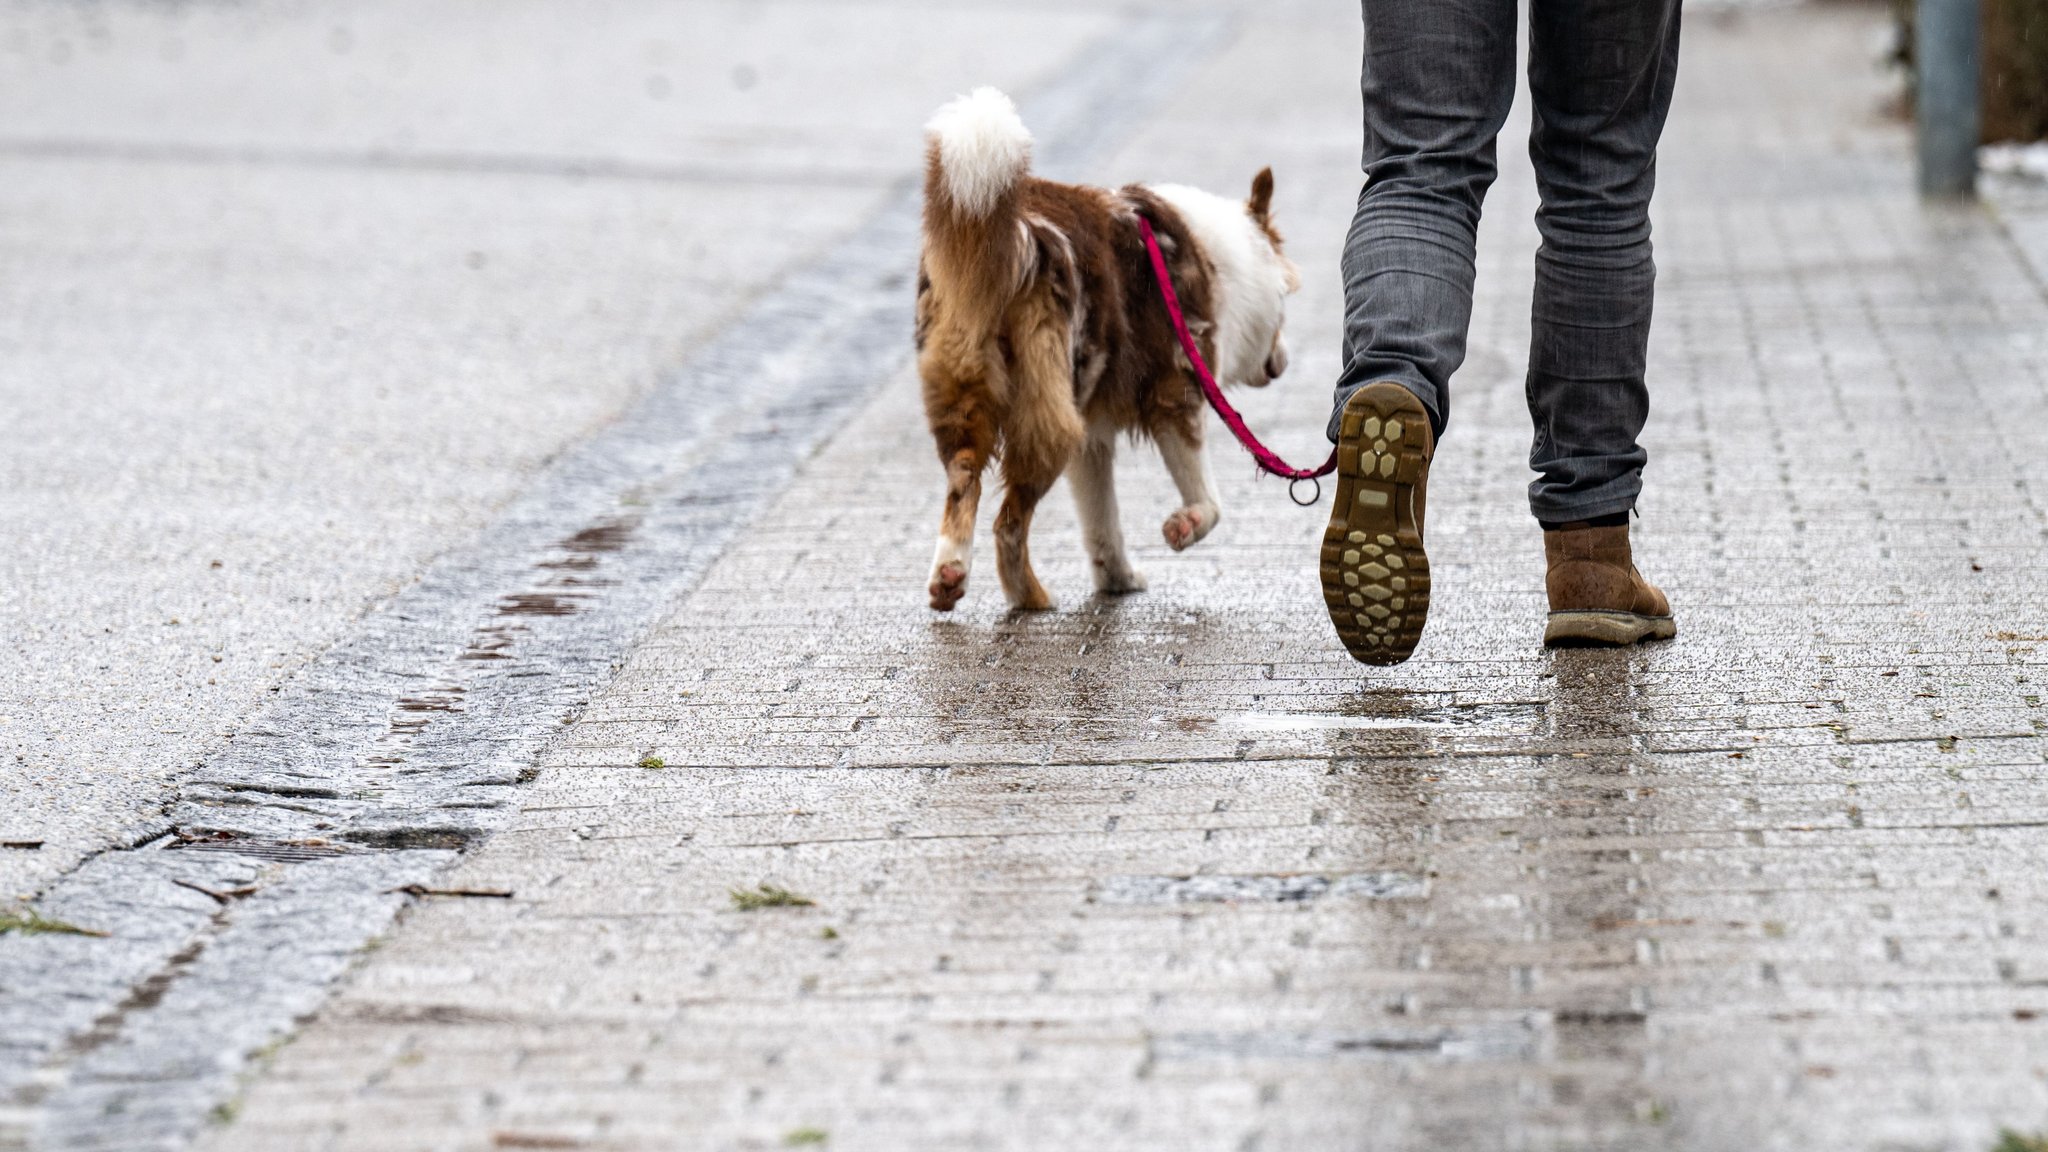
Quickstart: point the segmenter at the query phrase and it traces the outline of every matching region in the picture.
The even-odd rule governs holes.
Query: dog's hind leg
[[[965,594],[972,556],[972,539],[981,491],[981,478],[987,462],[987,454],[965,446],[946,456],[947,494],[928,584],[929,605],[934,610],[951,611]]]
[[[1080,419],[1069,402],[1063,419],[1057,412],[1040,412],[1037,419],[1013,420],[1006,430],[1001,462],[1006,492],[994,524],[997,571],[1011,606],[1022,611],[1050,610],[1054,603],[1036,577],[1029,559],[1028,536],[1036,505],[1073,460],[1085,438]]]
[[[1073,462],[1083,445],[1087,432],[1075,401],[1068,316],[1050,291],[1040,291],[1022,301],[1011,336],[1014,359],[1011,375],[1013,390],[1003,430],[1002,466],[1007,493],[995,523],[998,573],[1013,609],[1042,610],[1052,607],[1052,601],[1032,571],[1028,550],[1029,527],[1036,504]]]
[[[1068,471],[1097,591],[1109,594],[1122,594],[1144,590],[1147,586],[1143,576],[1131,566],[1121,528],[1114,486],[1115,429],[1105,426],[1090,427],[1085,444]]]
[[[1184,504],[1165,520],[1162,530],[1166,543],[1179,552],[1204,538],[1220,521],[1220,503],[1209,475],[1200,427],[1198,423],[1192,429],[1168,426],[1155,429],[1154,434],[1164,461],[1181,495]]]
[[[1006,492],[994,525],[998,573],[1011,607],[1021,611],[1043,611],[1053,607],[1054,603],[1035,575],[1029,559],[1028,536],[1036,505],[1047,489],[1043,484],[1023,482],[1006,477]]]
[[[928,357],[920,364],[924,377],[928,419],[947,478],[945,504],[928,582],[929,605],[936,611],[951,611],[965,594],[972,559],[973,537],[984,471],[997,446],[998,423],[984,378],[950,374],[938,360]]]

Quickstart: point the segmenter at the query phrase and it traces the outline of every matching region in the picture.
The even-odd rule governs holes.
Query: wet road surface
[[[1203,545],[1175,556],[1143,526],[1175,505],[1149,451],[1127,453],[1120,488],[1147,594],[1096,600],[1064,500],[1046,503],[1034,554],[1060,611],[1018,618],[986,579],[951,618],[925,612],[921,587],[941,491],[910,376],[899,371],[812,456],[507,790],[492,832],[440,873],[421,894],[288,1044],[267,1048],[200,1142],[209,1149],[673,1148],[1726,1149],[1990,1149],[1998,1127],[2048,1128],[2048,599],[2048,298],[2013,229],[1980,209],[1927,211],[1912,197],[1907,134],[1881,111],[1890,85],[1869,60],[1879,9],[1829,6],[1694,15],[1659,201],[1660,313],[1639,562],[1673,594],[1681,638],[1631,652],[1541,651],[1541,541],[1522,504],[1528,420],[1521,401],[1534,193],[1515,145],[1490,202],[1472,355],[1432,480],[1433,621],[1413,663],[1365,671],[1344,657],[1324,619],[1312,559],[1321,523],[1216,445],[1225,517]],[[1307,3],[1260,7],[1118,152],[1087,164],[1096,179],[1169,178],[1229,189],[1274,163],[1280,220],[1308,282],[1293,311],[1294,372],[1244,407],[1285,455],[1314,453],[1336,346],[1335,257],[1357,186],[1352,26]]]

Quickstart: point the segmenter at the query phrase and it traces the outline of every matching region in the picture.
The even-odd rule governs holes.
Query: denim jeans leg
[[[1464,359],[1472,303],[1477,227],[1484,197],[1497,172],[1495,141],[1514,99],[1517,21],[1516,0],[1362,0],[1364,47],[1361,83],[1365,114],[1363,169],[1366,180],[1342,258],[1346,300],[1344,366],[1337,388],[1328,436],[1337,439],[1338,414],[1353,391],[1375,381],[1394,380],[1413,390],[1429,410],[1439,436],[1448,415],[1450,378]]]
[[[1678,61],[1680,0],[1532,0],[1529,71],[1535,110],[1530,147],[1541,199],[1531,355],[1526,390],[1534,427],[1530,505],[1539,520],[1570,521],[1629,511],[1634,507],[1648,455],[1637,441],[1649,414],[1646,366],[1655,279],[1649,211],[1655,180],[1656,151],[1671,101]]]

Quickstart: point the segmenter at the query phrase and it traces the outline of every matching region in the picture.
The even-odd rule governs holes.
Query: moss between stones
[[[746,911],[780,907],[815,907],[815,902],[779,886],[763,883],[752,889],[733,889],[730,893],[731,902],[737,910]]]
[[[0,913],[0,935],[18,932],[24,935],[58,934],[105,938],[109,933],[84,928],[63,921],[45,918],[31,909],[23,909],[15,912]]]

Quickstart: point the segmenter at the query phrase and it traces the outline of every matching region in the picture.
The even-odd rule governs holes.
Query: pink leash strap
[[[1327,461],[1315,469],[1294,469],[1259,441],[1225,397],[1200,352],[1187,324],[1183,310],[1173,286],[1169,269],[1150,222],[1141,215],[1138,221],[1160,291],[1180,343],[1194,370],[1211,407],[1264,472],[1290,480],[1289,495],[1300,506],[1311,506],[1319,500],[1321,492],[1319,478],[1334,472],[1338,460],[1334,447]],[[1314,494],[1305,502],[1296,495],[1296,485],[1303,481],[1315,483]]]

